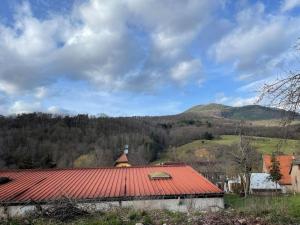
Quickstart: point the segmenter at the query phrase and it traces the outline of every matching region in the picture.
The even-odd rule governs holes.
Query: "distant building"
[[[129,161],[126,154],[124,152],[115,162],[115,167],[130,167],[131,165],[129,162]]]
[[[290,169],[290,173],[292,186],[292,191],[295,192],[300,193],[300,157],[296,157],[293,161]]]
[[[224,168],[222,168],[221,163],[220,161],[214,160],[199,160],[191,162],[192,167],[196,169],[198,171],[200,171],[203,176],[219,187],[219,188],[224,190],[224,185],[226,178]]]
[[[129,162],[127,155],[128,155],[129,151],[129,145],[126,144],[124,147],[124,151],[122,155],[116,160],[114,166],[117,167],[129,167],[132,165]]]
[[[242,191],[242,187],[243,189],[242,185],[241,178],[239,175],[237,178],[227,179],[226,183],[224,187],[224,191],[226,192],[233,193],[241,193]]]
[[[250,183],[250,192],[251,194],[268,195],[277,192],[282,192],[282,188],[280,184],[275,185],[277,184],[276,183],[270,180],[270,175],[267,173],[253,173],[251,174]]]
[[[279,155],[275,157],[277,158],[276,159],[280,164],[280,171],[282,175],[282,177],[279,182],[283,190],[283,192],[288,192],[292,191],[292,183],[291,179],[290,170],[293,160],[294,156],[292,155]],[[271,155],[263,155],[263,171],[264,173],[268,173],[270,172],[271,164]]]
[[[167,209],[175,211],[202,210],[217,210],[224,207],[223,197],[223,193],[220,189],[189,166],[182,164],[175,165],[128,167],[94,168],[52,169],[12,170],[0,170],[0,177],[3,178],[0,184],[0,216],[21,216],[28,212],[35,210],[37,204],[46,207],[54,200],[64,201],[64,199],[73,200],[81,207],[92,208],[100,210],[111,207],[119,207],[123,206],[144,209]],[[122,159],[120,163],[124,163]]]

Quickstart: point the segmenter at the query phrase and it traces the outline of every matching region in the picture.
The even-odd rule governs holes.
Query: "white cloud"
[[[68,110],[61,108],[57,106],[51,106],[47,108],[47,112],[54,114],[72,114],[72,112]]]
[[[215,101],[216,103],[228,105],[238,107],[248,105],[258,104],[259,97],[258,96],[246,97],[241,97],[227,96],[222,92],[215,94]]]
[[[218,63],[233,63],[234,67],[238,73],[240,79],[252,79],[255,77],[265,77],[275,73],[273,72],[282,69],[283,64],[290,62],[289,53],[294,45],[300,32],[300,19],[295,17],[280,15],[267,14],[264,10],[264,5],[257,3],[257,4],[238,13],[236,17],[236,25],[234,29],[213,46],[212,51]]]
[[[47,94],[47,88],[46,88],[42,86],[43,87],[37,87],[35,91],[35,94],[34,94],[36,98],[41,99],[43,99]]]
[[[7,113],[10,114],[16,114],[27,113],[41,111],[41,103],[39,102],[27,102],[19,100],[19,101],[14,102],[9,108]]]
[[[294,9],[295,8],[300,6],[300,1],[298,0],[283,0],[281,8],[281,10],[285,12],[285,11],[289,11]]]
[[[13,94],[17,93],[18,91],[18,90],[17,86],[10,82],[2,80],[0,80],[0,91],[4,92],[4,93],[12,95]]]
[[[226,104],[230,99],[229,97],[225,96],[226,95],[222,92],[218,93],[217,93],[215,97],[215,102],[217,103]]]
[[[201,64],[198,60],[192,60],[188,61],[184,61],[180,62],[172,68],[171,69],[171,75],[174,80],[179,81],[183,81],[187,80],[190,76],[200,72]]]
[[[231,101],[231,105],[234,106],[238,106],[236,107],[241,106],[250,105],[257,104],[258,100],[258,97],[254,97],[244,98],[239,97],[237,98],[233,98]]]
[[[187,60],[192,61],[194,60],[186,49],[198,35],[201,30],[209,21],[212,13],[219,5],[210,1],[202,1],[190,0],[186,2],[179,1],[144,1],[128,0],[123,2],[112,0],[99,1],[91,0],[74,6],[72,13],[64,16],[52,14],[44,19],[37,19],[31,11],[30,6],[26,1],[18,7],[14,16],[14,22],[11,27],[0,23],[0,63],[7,66],[0,68],[0,91],[10,94],[47,86],[57,81],[58,77],[62,75],[75,80],[85,80],[100,89],[138,91],[147,89],[158,88],[160,84],[172,82],[173,78],[177,81],[180,75],[182,82],[184,77],[188,78],[189,74],[178,74],[170,73],[171,69],[180,64],[184,65]],[[140,43],[142,37],[136,34],[140,31],[145,31],[145,43]],[[35,97],[40,98],[43,94],[38,90]]]

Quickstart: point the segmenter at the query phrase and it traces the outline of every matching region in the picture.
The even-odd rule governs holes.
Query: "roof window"
[[[159,172],[153,172],[149,173],[149,178],[152,180],[169,179],[171,179],[172,178],[170,174],[167,173],[162,171],[157,171]]]
[[[12,180],[8,177],[0,177],[0,185],[5,184],[11,181]]]

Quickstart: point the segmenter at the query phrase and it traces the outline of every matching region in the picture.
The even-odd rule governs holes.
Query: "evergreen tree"
[[[274,182],[275,182],[276,186],[276,192],[277,190],[277,186],[279,181],[282,177],[282,175],[280,169],[280,163],[276,158],[276,156],[273,152],[271,158],[270,174],[269,179]]]

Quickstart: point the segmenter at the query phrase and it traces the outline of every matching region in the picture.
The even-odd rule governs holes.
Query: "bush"
[[[202,135],[202,139],[209,140],[213,140],[214,138],[213,134],[208,132],[206,132]]]

